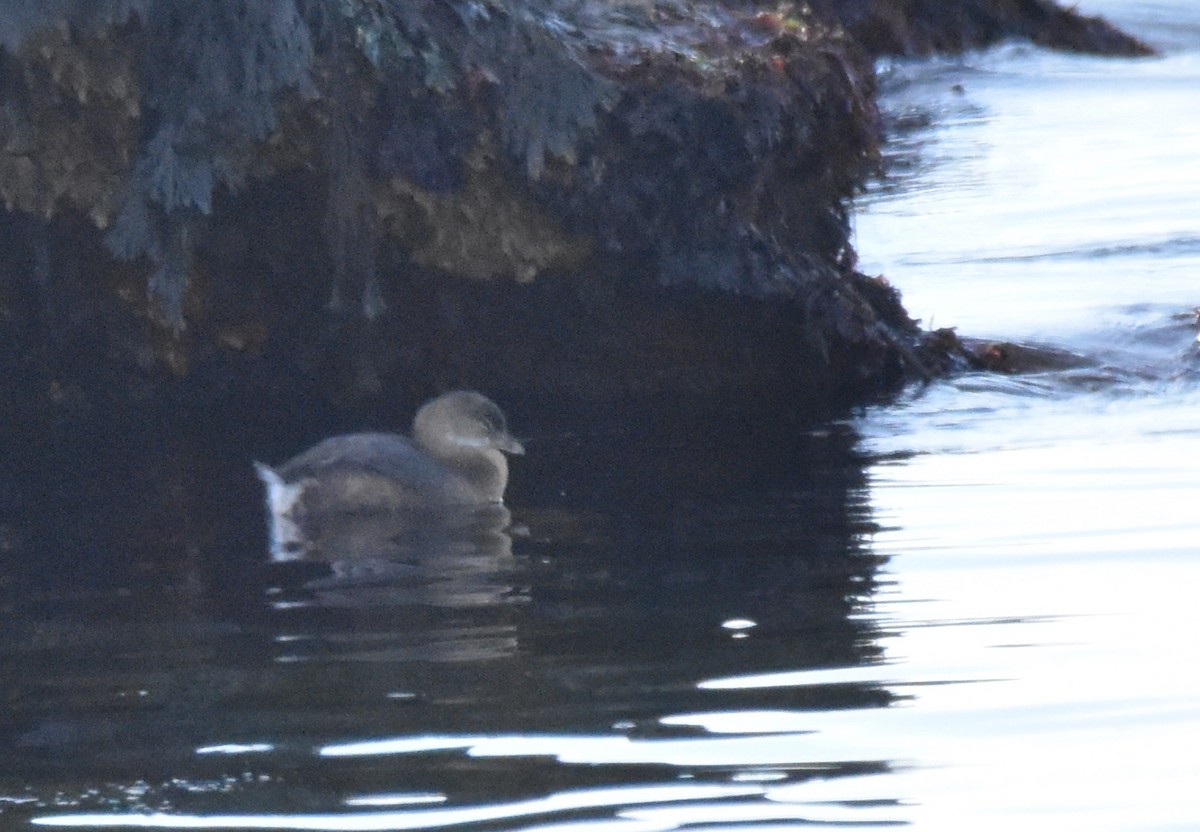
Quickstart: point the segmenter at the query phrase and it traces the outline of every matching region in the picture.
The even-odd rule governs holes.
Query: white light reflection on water
[[[366,807],[397,806],[442,803],[446,801],[446,795],[427,793],[425,794],[396,794],[364,795],[343,799],[344,806],[352,807]]]
[[[1057,829],[1158,829],[1183,816],[1200,822],[1200,800],[1191,786],[1194,737],[1200,736],[1200,679],[1190,670],[1200,659],[1196,641],[1195,589],[1200,583],[1200,514],[1195,507],[1200,488],[1200,430],[1164,437],[1140,436],[1120,414],[1089,414],[1084,407],[1080,427],[1108,439],[995,448],[986,434],[976,452],[923,453],[899,463],[880,464],[873,473],[872,499],[885,530],[875,538],[878,550],[894,554],[889,569],[894,582],[877,600],[879,625],[899,636],[889,642],[889,674],[955,678],[967,667],[1001,681],[972,687],[938,686],[921,689],[906,708],[891,709],[879,729],[894,740],[909,733],[909,753],[918,755],[921,763],[893,777],[895,789],[920,806],[921,828],[949,828],[967,820],[972,828],[994,828],[1055,813]]]
[[[462,824],[483,823],[533,816],[621,806],[757,796],[763,793],[763,788],[751,785],[663,784],[655,786],[635,786],[607,789],[583,789],[560,792],[537,799],[476,806],[403,811],[326,814],[195,815],[158,813],[135,815],[91,814],[51,815],[34,818],[32,822],[37,825],[79,828],[225,829],[297,830],[317,832],[373,832],[377,830],[403,830],[437,828]]]
[[[231,743],[219,745],[201,747],[196,749],[195,753],[199,755],[237,755],[270,753],[276,749],[273,743]]]
[[[812,756],[804,734],[789,729],[762,736],[691,737],[663,739],[637,739],[621,736],[574,734],[550,735],[533,734],[444,738],[403,738],[330,746],[321,749],[322,756],[333,757],[368,756],[417,753],[420,748],[465,749],[468,756],[475,758],[551,757],[564,764],[602,765],[615,764],[625,765],[646,764],[669,765],[684,768],[710,766],[756,766],[817,764],[823,761]],[[790,719],[803,720],[799,715],[790,715]]]
[[[1194,5],[1175,3],[1176,31],[1186,31],[1189,21],[1196,39],[1182,49],[1151,60],[1120,60],[1053,53],[1018,45],[964,58],[959,71],[929,72],[925,64],[898,64],[895,73],[912,81],[900,90],[893,107],[934,107],[942,112],[933,126],[912,139],[935,164],[920,167],[905,187],[873,195],[855,220],[863,269],[887,274],[902,288],[908,309],[936,325],[952,325],[979,337],[1067,339],[1094,330],[1098,314],[1118,315],[1121,308],[1136,304],[1178,302],[1180,275],[1195,275],[1200,267],[1200,221],[1197,214],[1200,170],[1194,163],[1197,123],[1194,92],[1200,81]],[[1146,4],[1108,3],[1130,11]],[[962,84],[962,95],[948,92],[954,83]]]
[[[814,759],[888,760],[890,773],[786,784],[768,792],[768,801],[893,801],[881,815],[929,830],[1040,828],[1051,817],[1056,830],[1197,828],[1200,800],[1194,789],[1194,739],[1200,735],[1200,679],[1191,671],[1198,663],[1195,587],[1200,586],[1200,465],[1200,429],[1169,439],[1119,435],[1127,413],[1122,411],[1106,426],[1111,442],[1078,447],[1035,444],[1020,451],[992,447],[924,454],[875,467],[871,494],[878,516],[893,528],[877,534],[874,548],[893,556],[873,612],[887,647],[885,662],[876,666],[772,673],[706,680],[701,687],[724,690],[873,682],[905,699],[885,709],[805,713],[795,721],[812,731],[804,745]],[[755,728],[755,718],[740,723],[734,713],[687,717],[710,731]]]
[[[1193,161],[1200,120],[1194,102],[1200,75],[1200,23],[1193,3],[1141,4],[1104,0],[1102,9],[1152,38],[1169,33],[1166,56],[1148,61],[1109,61],[1011,47],[964,59],[961,74],[910,67],[916,85],[898,94],[948,103],[921,138],[935,164],[918,169],[911,184],[867,198],[857,220],[859,251],[900,286],[912,311],[971,335],[1042,340],[1097,359],[1094,374],[1047,373],[1022,380],[968,378],[930,388],[857,421],[867,451],[880,459],[869,471],[872,514],[881,526],[872,549],[890,558],[871,612],[886,648],[882,666],[862,669],[905,700],[882,710],[816,715],[811,725],[831,747],[885,755],[897,768],[885,774],[782,786],[768,797],[851,800],[874,795],[903,802],[903,817],[920,830],[1155,830],[1200,828],[1200,797],[1195,788],[1194,740],[1200,736],[1200,652],[1196,589],[1200,584],[1200,410],[1194,335],[1183,322],[1200,297],[1200,170]],[[802,682],[802,675],[711,681],[728,685]],[[972,677],[991,680],[984,684],[911,684]],[[964,93],[956,100],[948,86],[961,79]]]

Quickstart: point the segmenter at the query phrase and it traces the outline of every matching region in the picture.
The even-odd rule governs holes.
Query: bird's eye
[[[491,433],[501,433],[506,432],[506,426],[503,414],[497,411],[489,411],[482,414],[481,419],[487,430]]]

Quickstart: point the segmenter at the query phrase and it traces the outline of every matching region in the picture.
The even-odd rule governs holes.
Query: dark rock
[[[1050,48],[1112,56],[1146,56],[1154,54],[1153,48],[1116,28],[1101,18],[1082,15],[1073,8],[1064,8],[1048,0],[862,0],[813,0],[810,5],[822,19],[839,23],[873,55],[925,55],[937,52],[955,52],[988,46],[1007,39],[1023,39]]]
[[[879,137],[871,54],[890,41],[909,51],[1008,33],[1037,38],[1056,9],[1043,2],[1010,3],[1008,29],[964,7],[934,38],[931,5],[848,2],[770,8],[719,0],[619,4],[560,0],[414,0],[368,3],[351,0],[24,2],[1,0],[0,190],[8,210],[0,222],[9,255],[0,271],[0,370],[14,379],[5,410],[57,388],[63,401],[159,401],[210,410],[219,403],[254,403],[278,416],[313,404],[403,412],[434,390],[468,385],[486,390],[529,419],[658,407],[718,414],[773,413],[782,419],[822,414],[968,362],[955,338],[920,332],[888,285],[855,272],[847,202],[877,164]],[[1083,21],[1075,28],[1101,43],[1100,25]]]

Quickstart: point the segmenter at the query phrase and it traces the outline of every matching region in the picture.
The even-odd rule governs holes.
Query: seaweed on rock
[[[10,2],[0,3],[0,42],[11,55],[21,55],[28,44],[41,44],[29,64],[45,61],[52,80],[72,88],[80,103],[89,103],[90,86],[124,101],[141,129],[134,148],[120,148],[132,163],[117,194],[96,196],[101,205],[84,205],[106,226],[111,202],[119,205],[108,243],[114,254],[127,259],[146,258],[152,267],[149,291],[163,317],[178,329],[183,326],[182,299],[188,275],[198,216],[210,214],[218,188],[236,189],[244,180],[246,159],[278,123],[276,104],[286,90],[312,94],[312,48],[308,28],[296,0],[219,0],[201,5],[183,0],[112,0],[108,2]],[[136,47],[137,61],[108,67],[88,52],[85,42],[111,41],[111,30],[122,27]],[[5,110],[12,117],[18,95],[5,96]],[[43,163],[54,166],[53,148],[48,148]]]
[[[361,311],[369,321],[383,313],[384,305],[378,282],[377,248],[379,241],[379,223],[367,164],[369,157],[358,123],[358,115],[345,105],[345,96],[354,95],[350,81],[336,67],[332,71],[340,77],[343,93],[331,103],[335,116],[326,132],[323,155],[327,180],[326,203],[323,224],[334,273],[329,308],[338,314],[346,310],[347,295],[357,294]]]
[[[789,298],[813,279],[834,280],[851,262],[847,201],[877,159],[879,122],[873,99],[874,79],[869,60],[848,40],[805,19],[777,15],[697,13],[672,28],[673,39],[633,58],[615,57],[609,69],[622,83],[623,97],[612,109],[608,124],[617,137],[582,157],[569,184],[549,183],[538,190],[575,231],[587,229],[608,252],[636,261],[655,263],[654,278],[661,286],[698,288],[762,298]]]
[[[183,296],[190,269],[192,233],[200,215],[210,215],[217,188],[237,189],[245,178],[245,160],[278,124],[275,105],[287,89],[312,93],[312,47],[306,25],[294,0],[218,0],[207,5],[175,0],[160,2],[143,11],[147,48],[142,69],[144,119],[149,129],[131,173],[110,245],[114,252],[128,260],[144,255],[154,264],[149,290],[164,318],[176,329],[184,327]],[[148,212],[163,217],[159,222],[140,221],[139,216]]]
[[[765,4],[742,0],[0,0],[0,194],[11,211],[44,218],[72,248],[43,262],[78,261],[69,283],[102,349],[141,370],[262,359],[341,394],[358,395],[371,385],[343,384],[347,366],[366,379],[406,390],[485,380],[549,400],[560,395],[665,398],[672,393],[742,399],[745,388],[810,402],[879,389],[902,363],[923,370],[914,348],[922,336],[889,286],[856,273],[847,215],[849,199],[875,164],[880,140],[869,27],[910,10],[914,27],[931,23],[930,0],[818,0]],[[1009,8],[1034,27],[1048,0],[963,0],[963,8]]]
[[[184,327],[183,301],[196,245],[220,192],[237,192],[261,156],[264,141],[280,128],[280,108],[292,100],[320,100],[313,126],[329,134],[310,143],[328,174],[327,233],[336,296],[354,281],[362,287],[363,311],[370,317],[382,308],[371,249],[377,242],[371,192],[373,176],[395,170],[422,187],[446,192],[463,184],[463,162],[492,120],[501,146],[535,179],[549,158],[574,159],[578,142],[597,126],[596,113],[610,102],[614,85],[591,72],[549,32],[550,18],[520,4],[469,0],[372,0],[220,0],[199,4],[184,0],[54,0],[40,2],[0,1],[0,42],[5,49],[3,113],[0,128],[10,152],[0,162],[10,173],[4,196],[10,205],[53,214],[62,195],[92,214],[114,256],[149,264],[148,290],[158,317],[177,329]],[[62,153],[54,146],[23,153],[20,146],[45,140],[45,91],[60,91],[92,106],[101,92],[126,112],[127,131],[116,134],[111,156],[88,163],[96,178],[86,193],[73,162],[56,183],[45,182]],[[89,44],[119,42],[128,59],[108,66]],[[63,141],[75,155],[90,152],[96,141]],[[494,95],[496,107],[476,107],[471,99]],[[363,94],[377,85],[387,95]]]
[[[498,83],[500,103],[497,111],[502,142],[512,156],[523,162],[529,179],[536,180],[541,177],[548,156],[573,164],[577,161],[577,147],[581,138],[596,129],[598,110],[612,107],[617,101],[617,86],[587,68],[565,49],[561,38],[553,37],[545,30],[547,19],[522,14],[513,16],[500,33],[488,61]]]
[[[574,162],[579,143],[598,128],[598,114],[614,104],[618,87],[589,68],[559,31],[566,24],[549,4],[471,0],[443,2],[392,2],[350,11],[360,50],[387,79],[392,95],[406,94],[428,104],[432,92],[437,105],[456,113],[462,102],[484,95],[484,88],[496,98],[488,110],[494,117],[502,147],[536,181],[550,157]],[[409,129],[402,119],[411,112],[402,104],[389,110],[395,120],[384,127],[400,134]]]

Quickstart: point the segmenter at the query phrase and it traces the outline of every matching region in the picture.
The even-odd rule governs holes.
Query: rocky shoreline
[[[807,4],[532,0],[369,2],[362,0],[220,0],[202,7],[173,0],[113,0],[86,4],[1,2],[0,221],[0,368],[4,415],[147,405],[204,414],[237,406],[250,418],[323,408],[345,414],[405,412],[437,389],[482,388],[528,425],[635,410],[732,417],[769,413],[787,421],[816,418],[977,361],[952,333],[922,331],[885,280],[858,273],[849,236],[848,201],[878,167],[881,136],[873,63],[880,55],[966,49],[1009,38],[1112,55],[1147,55],[1150,49],[1106,25],[1040,0],[967,0],[951,5],[920,0],[824,0]]]

